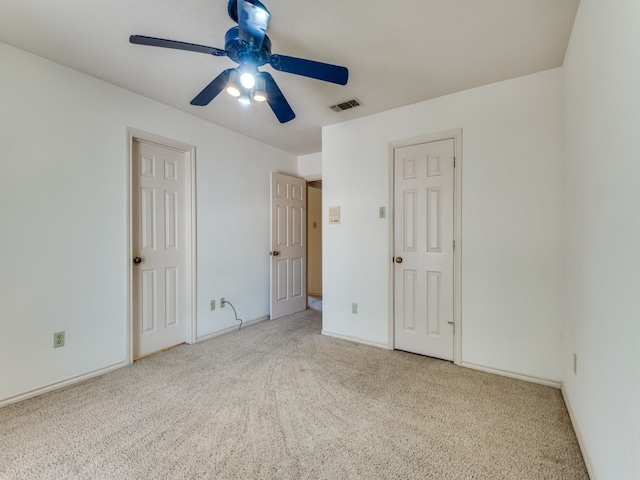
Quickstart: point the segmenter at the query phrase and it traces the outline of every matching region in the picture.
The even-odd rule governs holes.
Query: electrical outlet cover
[[[54,340],[53,347],[56,348],[63,347],[65,343],[65,332],[63,331],[61,332],[55,332],[54,335]]]

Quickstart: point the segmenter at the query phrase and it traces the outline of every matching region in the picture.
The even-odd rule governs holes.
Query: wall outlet
[[[386,218],[386,207],[379,207],[379,218],[382,219]]]
[[[216,303],[215,300],[210,300],[210,311],[214,311],[216,307],[215,308]]]
[[[352,312],[353,314],[357,314],[358,312],[358,304],[356,303],[352,303]]]
[[[65,344],[65,333],[66,332],[62,331],[60,332],[56,332],[52,335],[54,336],[53,347],[56,348],[63,347]]]
[[[573,355],[573,371],[574,375],[577,375],[577,355],[575,352]]]
[[[220,302],[220,308],[224,308],[226,304],[225,297],[221,297]]]

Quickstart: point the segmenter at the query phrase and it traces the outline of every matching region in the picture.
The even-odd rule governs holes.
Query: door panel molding
[[[133,240],[132,189],[134,185],[132,176],[133,162],[133,145],[136,140],[179,152],[184,154],[186,179],[185,184],[185,209],[190,213],[184,216],[185,244],[186,268],[187,266],[185,293],[186,298],[185,313],[187,318],[186,323],[186,343],[194,343],[197,337],[196,280],[197,271],[196,244],[196,164],[195,147],[187,144],[133,128],[127,128],[128,153],[126,161],[126,171],[127,179],[126,200],[127,236],[125,256],[126,270],[127,314],[127,347],[128,363],[133,363],[133,289]],[[165,177],[171,177],[173,171],[171,165],[165,165],[163,172],[155,172]]]
[[[396,202],[393,213],[394,228],[394,242],[396,261],[394,283],[394,304],[395,348],[402,350],[452,361],[454,345],[453,280],[453,185],[455,147],[452,139],[394,148],[395,177],[394,184]],[[406,273],[410,271],[415,280],[408,293],[406,287]],[[437,164],[439,174],[430,174],[428,164]],[[412,175],[408,178],[406,164],[412,164]],[[412,306],[407,303],[407,296],[413,300]],[[405,302],[398,302],[398,298],[405,298]],[[403,248],[408,242],[411,248]],[[410,234],[409,242],[404,238]]]
[[[453,236],[455,244],[453,273],[454,277],[454,337],[453,362],[458,365],[462,365],[462,345],[463,327],[461,303],[462,287],[461,269],[462,251],[462,164],[462,129],[454,129],[441,132],[400,139],[388,143],[389,204],[391,212],[395,211],[394,190],[395,186],[394,169],[394,150],[398,148],[450,139],[454,142],[455,167],[453,172],[454,180],[454,203]],[[387,349],[394,349],[395,342],[394,319],[394,286],[395,264],[389,261],[389,284],[388,335],[389,341],[387,345]],[[395,250],[394,241],[394,227],[393,216],[391,216],[388,233],[389,237],[389,259],[393,258]],[[435,161],[427,167],[430,173],[437,175],[439,167]]]
[[[306,271],[307,243],[307,200],[306,183],[304,179],[278,173],[272,171],[271,175],[270,222],[271,261],[270,284],[270,318],[274,319],[302,311],[307,307],[307,275]]]

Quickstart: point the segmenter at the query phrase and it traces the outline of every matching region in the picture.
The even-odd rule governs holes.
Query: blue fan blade
[[[295,118],[295,114],[271,75],[266,72],[260,72],[260,75],[265,81],[267,97],[267,101],[273,112],[281,123],[289,122]]]
[[[250,50],[255,51],[260,51],[263,43],[270,17],[268,10],[258,0],[238,0],[237,4],[239,31],[239,37],[241,41],[249,46]]]
[[[342,85],[346,85],[349,73],[347,68],[340,66],[309,60],[281,55],[274,54],[270,56],[269,63],[274,69],[285,72],[299,75]]]
[[[195,97],[190,103],[196,106],[206,106],[225,88],[228,82],[230,73],[235,69],[231,68],[222,72]]]
[[[196,52],[210,54],[216,56],[225,56],[227,55],[226,51],[213,47],[206,46],[171,40],[157,38],[137,35],[130,35],[130,43],[144,45],[153,46],[176,49]]]

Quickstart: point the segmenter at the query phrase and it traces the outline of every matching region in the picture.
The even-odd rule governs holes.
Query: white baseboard
[[[366,340],[355,337],[348,336],[339,334],[325,330],[321,330],[321,334],[327,336],[340,339],[362,344],[379,348],[382,348],[388,350],[394,350],[386,344],[379,343]]]
[[[488,367],[463,361],[460,366],[485,372],[534,383],[561,389],[562,382],[559,380],[550,379],[542,377],[531,376],[505,370]]]
[[[573,428],[577,438],[578,442],[589,476],[591,480],[598,480],[588,451],[585,443],[578,423],[576,419],[563,382],[561,388],[561,393],[571,421]]]
[[[197,343],[211,339],[230,332],[237,330],[240,324],[234,326],[202,336],[198,336],[196,339],[196,343]],[[268,320],[271,317],[267,316],[262,317],[248,321],[242,321],[242,327],[248,326],[262,321]]]
[[[0,401],[0,408],[10,404],[15,403],[71,385],[84,381],[91,378],[99,376],[129,365],[129,361],[125,361],[107,367],[90,372],[77,376],[39,388],[14,396],[1,400]]]

